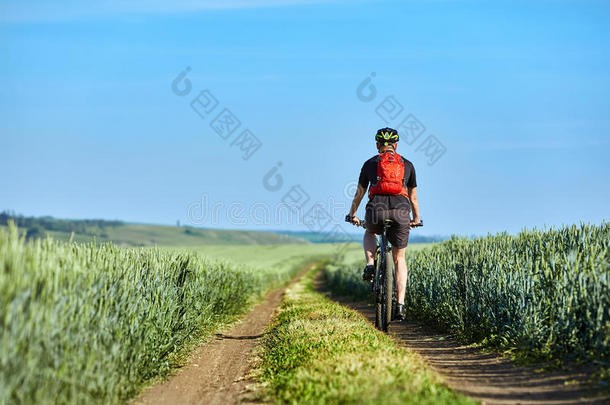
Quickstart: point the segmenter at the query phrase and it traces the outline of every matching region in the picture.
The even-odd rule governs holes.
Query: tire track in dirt
[[[268,293],[265,299],[257,305],[238,323],[224,333],[216,334],[213,340],[195,349],[186,365],[178,370],[176,374],[166,381],[147,388],[133,401],[131,405],[217,404],[226,404],[237,403],[248,394],[247,386],[253,382],[247,379],[251,368],[252,353],[280,304],[287,286]],[[293,283],[314,267],[317,263],[312,263],[301,270],[288,285]]]
[[[419,353],[432,368],[441,375],[449,387],[485,404],[501,405],[510,404],[538,405],[545,404],[559,405],[570,404],[610,404],[610,395],[597,395],[586,386],[585,381],[589,378],[590,368],[585,367],[575,370],[538,373],[533,367],[519,366],[509,359],[492,353],[487,353],[474,347],[462,344],[448,336],[418,323],[406,321],[390,323],[389,332],[401,345]],[[367,302],[357,302],[341,297],[331,296],[319,273],[316,279],[316,290],[342,304],[360,313],[374,324],[375,316],[374,306]]]

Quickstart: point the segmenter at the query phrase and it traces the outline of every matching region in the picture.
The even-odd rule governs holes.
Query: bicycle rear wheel
[[[383,301],[384,301],[382,306],[384,310],[382,314],[382,319],[383,331],[387,332],[390,323],[392,319],[393,299],[394,282],[393,265],[393,258],[391,253],[387,251],[384,266],[384,290]]]

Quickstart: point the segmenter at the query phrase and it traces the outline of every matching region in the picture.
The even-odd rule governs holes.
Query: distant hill
[[[361,234],[351,234],[353,233],[338,235],[334,235],[327,233],[292,231],[278,231],[274,233],[285,235],[300,239],[303,239],[312,243],[339,243],[348,241],[361,242],[363,235]],[[410,234],[409,243],[431,243],[440,242],[449,239],[449,236],[427,236]]]
[[[290,235],[267,232],[205,229],[199,228],[125,223],[121,221],[56,219],[52,217],[26,217],[3,211],[0,215],[0,227],[7,226],[9,221],[13,221],[19,228],[25,232],[28,239],[50,236],[57,240],[67,240],[71,238],[75,241],[82,242],[89,242],[95,240],[99,242],[112,242],[120,245],[135,246],[183,246],[214,245],[218,244],[227,245],[255,245],[309,243],[305,239]]]

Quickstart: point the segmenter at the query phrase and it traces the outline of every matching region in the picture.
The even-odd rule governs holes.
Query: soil
[[[242,402],[252,396],[247,387],[254,382],[248,377],[252,367],[253,350],[254,350],[280,304],[286,287],[271,292],[238,323],[225,332],[216,334],[213,340],[195,349],[186,365],[178,370],[176,374],[163,382],[145,389],[131,404],[141,404],[169,405],[180,404],[230,404]],[[293,283],[316,264],[311,264],[300,271],[291,283]]]
[[[550,372],[537,372],[535,367],[522,366],[517,364],[509,358],[461,343],[447,335],[419,323],[408,321],[390,323],[389,333],[403,346],[420,354],[425,360],[444,380],[449,387],[485,404],[526,404],[530,405],[551,404],[610,404],[610,395],[606,394],[602,395],[588,387],[586,382],[593,367],[582,367]],[[373,323],[376,318],[373,303],[353,301],[342,297],[331,297],[342,304],[359,312]],[[318,275],[316,286],[319,292],[330,295]]]

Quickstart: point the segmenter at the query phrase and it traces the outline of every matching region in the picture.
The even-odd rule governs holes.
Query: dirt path
[[[550,404],[610,404],[610,396],[596,397],[586,388],[583,382],[588,378],[587,370],[538,373],[533,368],[518,366],[508,359],[493,354],[485,353],[478,349],[463,345],[446,335],[441,334],[414,322],[397,322],[390,325],[389,333],[404,346],[418,352],[435,371],[442,375],[448,386],[485,404],[527,404],[531,405]],[[359,312],[374,323],[375,315],[372,304],[333,297],[337,301]],[[325,294],[329,293],[318,276],[316,283],[318,291]]]
[[[246,387],[250,382],[246,379],[251,368],[251,360],[252,352],[281,302],[285,288],[281,288],[270,292],[262,302],[256,306],[237,324],[224,333],[215,335],[214,340],[198,348],[193,352],[187,365],[178,370],[175,376],[164,382],[146,389],[132,404],[153,404],[157,405],[192,404],[230,404],[237,403],[247,392]],[[311,264],[300,271],[291,283],[295,281],[316,264]]]

